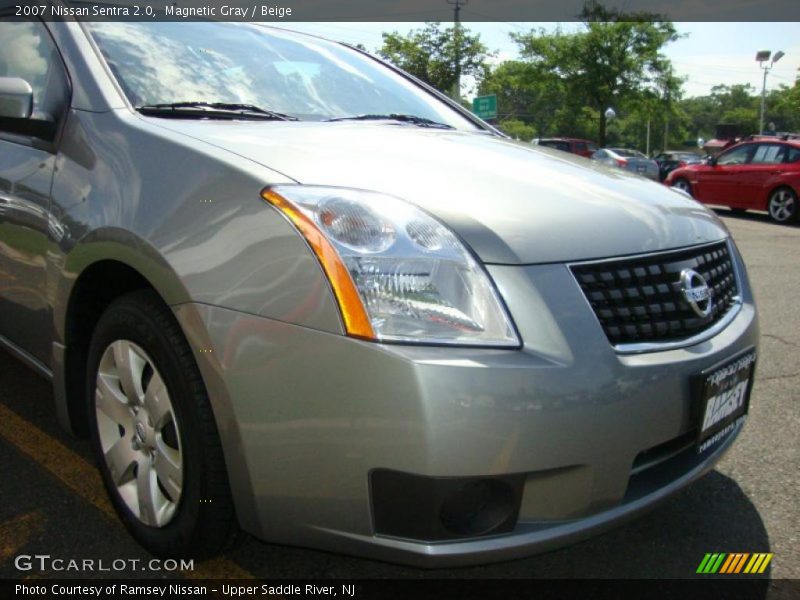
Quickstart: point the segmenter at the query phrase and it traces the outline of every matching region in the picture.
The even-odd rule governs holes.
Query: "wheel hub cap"
[[[137,422],[135,427],[136,433],[136,439],[140,444],[144,444],[146,435],[145,427],[142,422]]]
[[[778,221],[784,221],[789,219],[793,215],[794,207],[794,200],[787,192],[778,192],[771,198],[770,205],[770,212],[774,219]]]
[[[144,524],[155,527],[163,527],[173,518],[182,494],[183,478],[183,464],[180,434],[168,391],[153,361],[140,346],[125,340],[118,340],[109,345],[103,354],[98,370],[95,400],[98,434],[107,469],[118,494],[129,510]]]

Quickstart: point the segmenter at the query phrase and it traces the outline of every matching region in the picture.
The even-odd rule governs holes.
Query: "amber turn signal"
[[[347,334],[351,336],[373,340],[376,336],[357,290],[348,270],[337,252],[313,221],[291,202],[273,190],[268,188],[262,191],[262,198],[282,212],[294,225],[303,236],[315,254],[328,278],[341,312]]]

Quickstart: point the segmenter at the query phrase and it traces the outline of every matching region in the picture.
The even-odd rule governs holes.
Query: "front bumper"
[[[700,457],[687,444],[694,426],[689,377],[758,342],[756,310],[739,260],[743,305],[736,318],[718,335],[692,347],[625,357],[614,352],[574,279],[565,266],[489,267],[525,341],[522,350],[461,349],[374,344],[207,305],[187,304],[174,309],[194,348],[213,350],[195,353],[210,392],[225,451],[239,519],[246,530],[267,541],[314,547],[421,566],[465,565],[507,559],[567,544],[635,515],[710,470],[736,437],[740,428]],[[378,469],[435,478],[522,477],[518,513],[508,533],[441,540],[417,539],[377,534],[369,476]]]

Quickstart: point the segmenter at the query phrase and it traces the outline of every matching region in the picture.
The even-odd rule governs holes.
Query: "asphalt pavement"
[[[515,561],[479,567],[428,571],[293,547],[271,545],[249,538],[222,558],[195,564],[193,570],[171,571],[174,565],[149,564],[152,557],[131,540],[114,515],[94,468],[88,442],[65,435],[56,424],[50,385],[0,350],[0,578],[111,577],[168,577],[179,573],[189,578],[574,578],[692,578],[706,552],[767,552],[775,554],[764,577],[800,579],[800,439],[800,319],[797,312],[800,295],[800,227],[773,225],[764,214],[735,215],[719,210],[745,258],[758,303],[762,335],[757,373],[748,421],[738,441],[714,471],[641,518],[577,545]],[[95,560],[94,571],[59,571],[34,564],[29,570],[18,556],[48,555],[54,558]]]

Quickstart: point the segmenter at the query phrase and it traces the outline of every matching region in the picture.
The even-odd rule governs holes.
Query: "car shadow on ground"
[[[569,547],[519,560],[491,565],[451,569],[424,570],[306,550],[263,544],[252,539],[229,556],[258,576],[274,578],[312,577],[371,578],[527,578],[568,579],[579,578],[622,579],[679,578],[710,577],[696,575],[696,570],[707,552],[768,552],[770,548],[767,532],[758,511],[735,481],[718,472],[714,471],[643,517],[599,536]],[[768,569],[764,576],[764,597],[767,589]]]
[[[748,221],[766,224],[778,227],[783,227],[797,225],[797,222],[785,224],[777,223],[772,220],[767,212],[764,212],[748,210],[746,212],[738,211],[728,208],[711,207],[718,216],[723,217],[737,219],[743,221]]]

